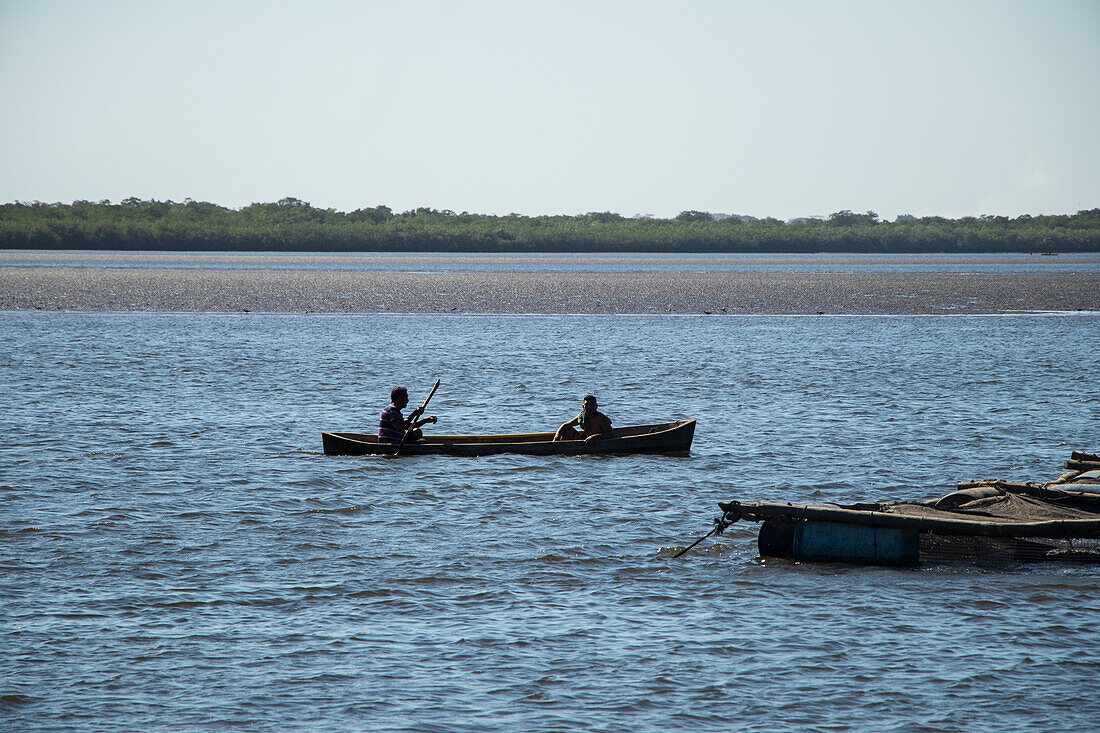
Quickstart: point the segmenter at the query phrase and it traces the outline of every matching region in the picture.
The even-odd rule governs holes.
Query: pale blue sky
[[[1066,213],[1100,206],[1100,1],[958,2],[599,2],[258,2],[81,2],[0,0],[0,202],[196,198],[234,207],[291,196],[342,210],[385,204],[399,211],[420,206],[484,213],[578,213],[604,210],[672,216],[685,208],[785,218],[871,208],[883,216]]]

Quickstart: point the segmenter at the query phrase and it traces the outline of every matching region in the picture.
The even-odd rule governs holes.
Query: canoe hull
[[[477,436],[447,435],[428,436],[422,443],[407,443],[401,447],[400,455],[428,455],[477,456],[501,454],[550,455],[628,454],[633,453],[686,453],[690,451],[696,423],[694,419],[677,422],[616,428],[616,438],[588,443],[583,441],[552,441],[553,433],[510,434]],[[378,442],[376,436],[356,433],[326,433],[322,437],[325,455],[393,455],[396,445]]]

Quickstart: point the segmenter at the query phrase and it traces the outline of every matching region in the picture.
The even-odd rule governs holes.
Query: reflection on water
[[[484,253],[429,253],[405,254],[375,253],[181,253],[65,251],[57,252],[0,250],[0,267],[63,267],[96,268],[367,271],[412,272],[767,272],[912,273],[952,272],[1001,274],[1014,273],[1100,273],[1100,254],[1065,254],[1054,256],[1009,253],[952,255],[942,254],[894,255],[858,254],[684,254],[670,255],[639,253],[615,254],[567,254],[507,255]]]
[[[1096,662],[1100,575],[1093,567],[941,567],[913,571],[758,560],[754,525],[743,523],[677,562],[667,556],[708,530],[719,500],[845,501],[935,497],[963,478],[1052,478],[1071,448],[1097,451],[1100,404],[1094,357],[1100,347],[1100,314],[969,317],[827,317],[371,316],[0,313],[0,530],[3,534],[0,618],[0,708],[9,729],[637,731],[759,729],[1088,730],[1100,719]],[[551,428],[576,412],[580,395],[591,390],[618,425],[691,417],[700,420],[691,456],[327,458],[319,453],[322,429],[370,429],[392,385],[405,383],[417,405],[436,376],[443,382],[431,405],[446,432],[499,432]]]

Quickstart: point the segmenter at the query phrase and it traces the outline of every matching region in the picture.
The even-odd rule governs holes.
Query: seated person
[[[421,440],[423,436],[420,428],[424,423],[437,423],[437,417],[433,415],[416,421],[416,410],[407,422],[403,417],[401,410],[408,405],[408,398],[407,389],[403,387],[396,387],[391,392],[391,402],[381,413],[379,422],[378,437],[378,443],[386,443],[417,442]]]
[[[554,441],[571,440],[583,440],[587,442],[591,442],[596,440],[609,439],[614,437],[610,419],[598,410],[597,400],[594,395],[587,395],[583,398],[581,414],[560,426],[554,437]]]

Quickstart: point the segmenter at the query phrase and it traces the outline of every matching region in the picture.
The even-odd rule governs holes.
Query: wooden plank
[[[744,518],[757,521],[774,516],[781,516],[830,522],[844,522],[869,526],[912,528],[922,532],[947,534],[1013,537],[1079,538],[1100,537],[1100,519],[1049,520],[1034,522],[1022,522],[935,518],[815,505],[797,505],[766,502],[757,502],[730,507]]]

